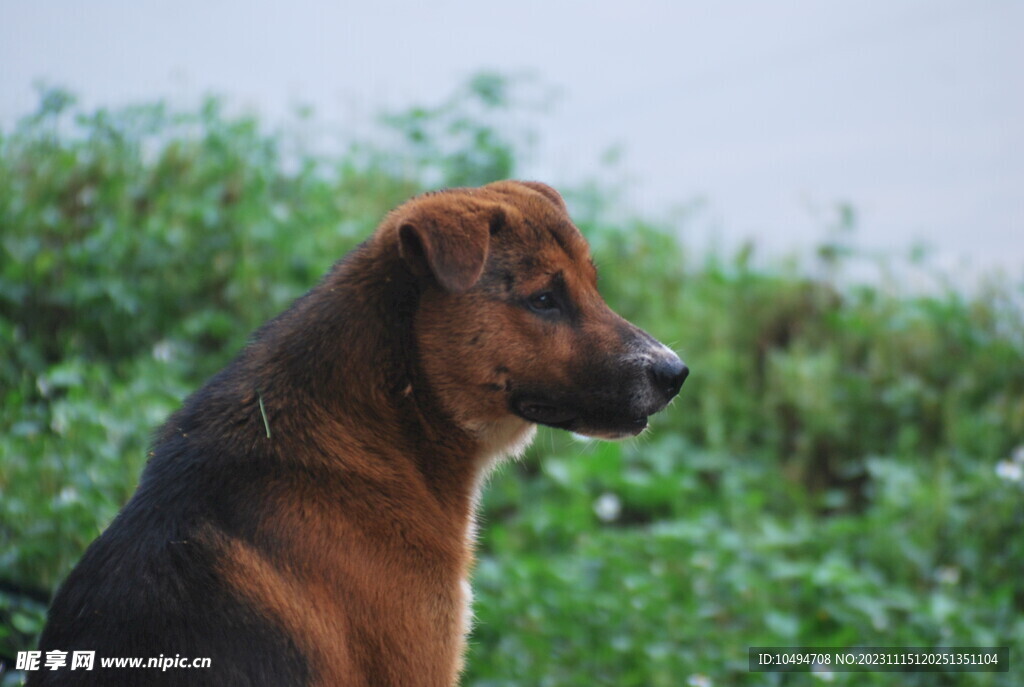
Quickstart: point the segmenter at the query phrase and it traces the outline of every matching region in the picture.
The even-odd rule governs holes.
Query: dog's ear
[[[413,206],[399,221],[399,253],[416,275],[431,274],[441,287],[450,292],[464,292],[476,284],[482,273],[487,259],[490,237],[505,221],[505,215],[500,205],[492,203],[458,203],[446,202],[441,194],[433,198],[427,198]]]
[[[519,181],[518,183],[542,194],[563,211],[567,212],[567,207],[564,200],[557,190],[546,184],[540,182],[530,181]]]

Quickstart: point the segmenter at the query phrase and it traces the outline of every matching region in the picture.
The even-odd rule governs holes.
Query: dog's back
[[[140,489],[107,530],[89,548],[55,597],[40,645],[41,651],[67,651],[65,668],[29,673],[28,685],[104,685],[109,687],[148,685],[307,685],[311,666],[288,632],[270,622],[239,597],[219,572],[220,554],[201,534],[233,507],[251,508],[243,492],[259,483],[261,467],[254,461],[244,478],[236,480],[203,464],[198,455],[166,453],[151,462]],[[210,668],[103,668],[99,662],[106,659],[176,660],[180,666],[211,657]],[[93,669],[71,668],[74,651],[95,651]],[[259,675],[264,682],[255,684],[251,675]]]

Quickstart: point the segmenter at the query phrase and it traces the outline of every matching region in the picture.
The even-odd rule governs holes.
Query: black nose
[[[671,398],[678,394],[680,389],[689,373],[688,368],[678,357],[674,356],[662,358],[655,361],[651,368],[651,374],[657,388]]]

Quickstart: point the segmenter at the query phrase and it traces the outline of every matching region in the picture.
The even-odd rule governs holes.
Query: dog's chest
[[[463,578],[460,583],[462,614],[462,626],[461,630],[464,637],[469,635],[472,630],[474,616],[473,611],[473,592],[470,580]]]

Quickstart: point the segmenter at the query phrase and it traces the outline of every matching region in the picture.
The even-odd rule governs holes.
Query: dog
[[[604,440],[635,436],[679,391],[689,371],[674,352],[613,312],[600,297],[588,247],[555,189],[541,183],[504,181],[477,188],[452,189],[418,196],[389,213],[371,237],[333,267],[318,285],[258,331],[237,358],[189,398],[158,432],[136,493],[71,572],[52,601],[39,650],[67,652],[68,666],[28,672],[28,686],[133,685],[447,687],[458,683],[468,623],[475,506],[483,477],[499,459],[522,453],[541,424]],[[165,668],[103,668],[102,658],[160,657]],[[95,651],[93,670],[69,669],[76,651]]]

